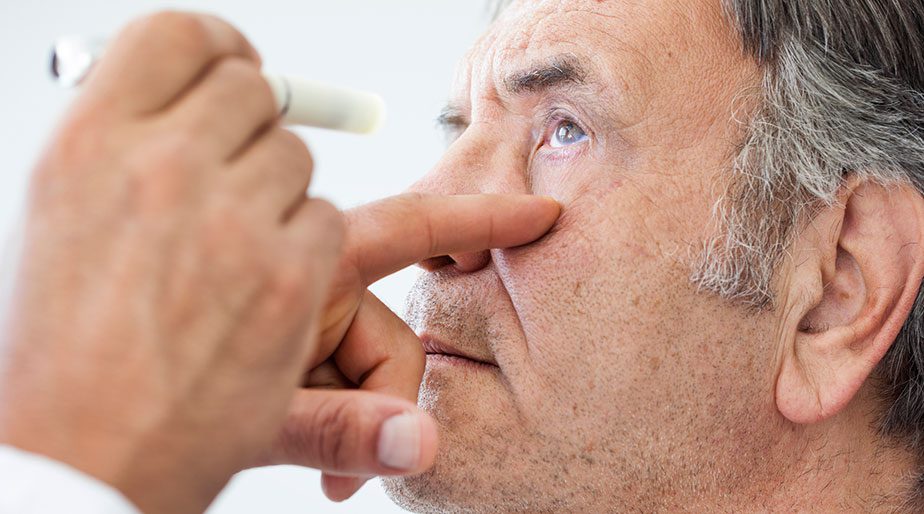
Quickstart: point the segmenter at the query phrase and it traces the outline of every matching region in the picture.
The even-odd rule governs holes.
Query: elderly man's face
[[[779,425],[773,402],[773,315],[753,315],[696,290],[690,282],[691,262],[712,230],[709,214],[725,182],[742,128],[734,119],[744,119],[750,107],[739,94],[758,85],[757,69],[743,54],[718,1],[634,0],[516,3],[476,45],[462,65],[443,121],[456,136],[442,161],[415,189],[438,193],[529,193],[554,196],[564,207],[562,219],[547,237],[526,247],[430,260],[410,299],[409,319],[433,351],[465,354],[486,364],[430,354],[420,402],[439,421],[442,443],[436,467],[425,475],[386,483],[397,500],[414,509],[494,511],[599,511],[611,508],[653,508],[675,496],[707,496],[736,490],[756,461],[766,462],[778,442],[767,427]]]

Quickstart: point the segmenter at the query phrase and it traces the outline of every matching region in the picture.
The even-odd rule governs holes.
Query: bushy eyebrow
[[[576,56],[569,54],[555,55],[547,60],[523,70],[513,73],[505,78],[502,83],[504,92],[511,96],[518,96],[544,94],[551,90],[567,86],[583,86],[587,84],[588,76],[587,68]],[[449,133],[464,130],[470,122],[466,113],[456,105],[450,103],[441,111],[436,120],[437,126]]]
[[[560,55],[554,57],[547,62],[513,74],[504,79],[504,86],[508,93],[514,96],[543,93],[550,89],[557,88],[566,85],[584,85],[587,77],[586,69],[576,57],[569,55]]]

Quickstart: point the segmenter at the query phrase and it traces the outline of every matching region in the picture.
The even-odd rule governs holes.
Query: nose
[[[528,155],[523,155],[500,135],[491,135],[491,127],[471,126],[451,145],[440,161],[429,173],[411,187],[411,191],[431,194],[450,195],[489,193],[526,193],[527,188],[523,173]],[[452,270],[461,273],[474,273],[488,266],[491,261],[491,252],[487,250],[459,253],[431,258],[419,263],[420,267],[429,272]]]
[[[463,273],[474,273],[486,267],[491,261],[490,253],[487,249],[482,251],[453,254],[431,258],[421,262],[419,266],[426,271],[433,272],[444,269],[453,269],[458,272]]]

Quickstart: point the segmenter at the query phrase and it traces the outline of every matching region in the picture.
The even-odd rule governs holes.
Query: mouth
[[[442,341],[437,339],[430,335],[425,334],[421,336],[422,345],[425,351],[428,366],[432,364],[437,365],[447,365],[462,366],[497,369],[498,365],[494,362],[484,357],[475,356],[473,352],[469,352],[455,347]]]

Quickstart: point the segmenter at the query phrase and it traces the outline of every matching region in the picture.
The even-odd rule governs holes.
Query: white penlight
[[[69,88],[78,86],[89,72],[104,49],[104,41],[74,36],[60,37],[56,42],[52,53],[51,70],[53,75],[61,86]]]
[[[379,130],[384,123],[385,115],[385,104],[380,96],[372,93],[329,85],[316,81],[268,73],[262,73],[273,92],[282,121],[287,124],[308,126],[361,134],[370,134]],[[55,43],[51,66],[52,75],[64,87],[77,87],[89,73],[102,54],[105,44],[103,40],[78,37],[62,37]]]
[[[384,122],[385,114],[385,104],[381,97],[376,94],[333,86],[316,81],[266,73],[264,77],[272,89],[284,122],[292,124],[324,128],[362,134],[374,133],[380,129]]]

